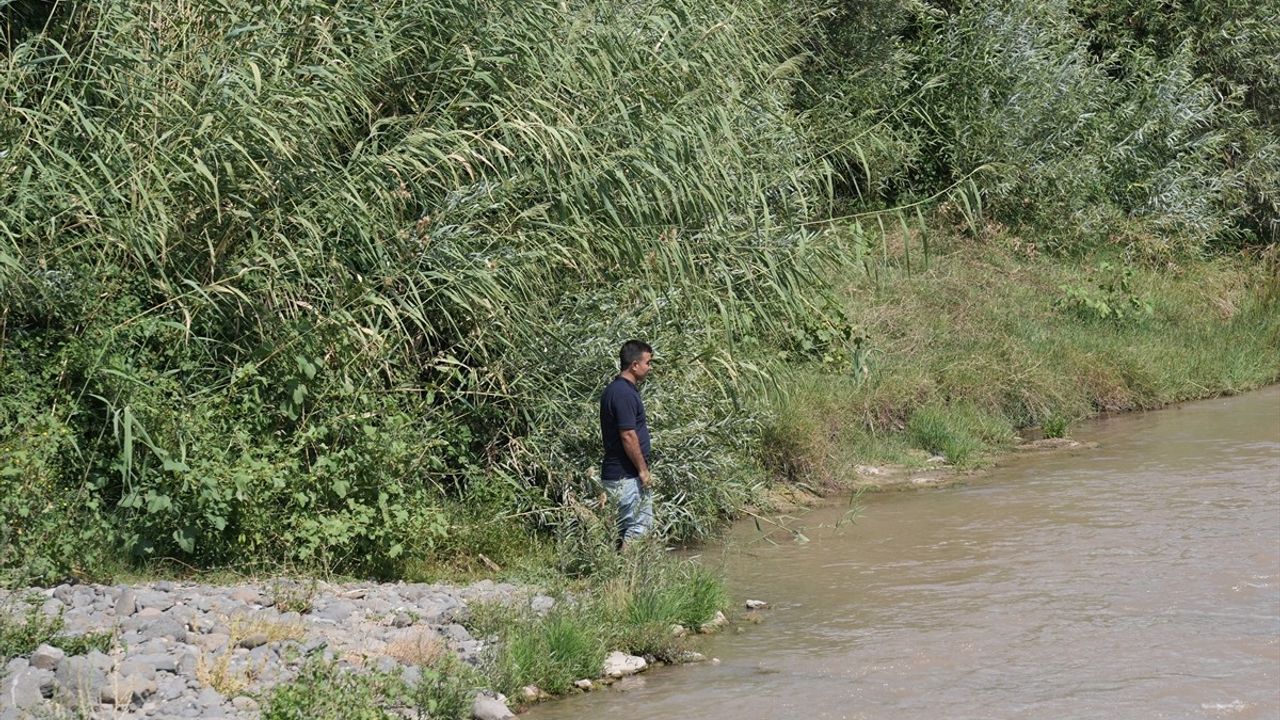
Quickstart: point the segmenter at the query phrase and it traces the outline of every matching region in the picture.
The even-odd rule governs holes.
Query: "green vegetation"
[[[614,553],[612,563],[598,569],[591,579],[593,591],[584,593],[580,585],[568,584],[560,601],[546,615],[514,611],[502,604],[476,607],[469,621],[478,635],[494,638],[495,644],[484,673],[497,690],[517,698],[522,688],[531,684],[548,693],[561,693],[571,690],[575,680],[598,678],[606,654],[613,650],[676,662],[687,645],[682,633],[673,632],[678,625],[693,633],[727,605],[725,589],[714,571],[696,562],[665,557],[665,550],[657,543],[636,543],[620,556]]]
[[[968,466],[1011,441],[1018,428],[1254,387],[1278,378],[1276,255],[1280,150],[1276,120],[1280,19],[1265,3],[1068,0],[801,2],[722,0],[471,2],[408,0],[361,4],[227,0],[209,6],[165,0],[53,3],[19,0],[0,5],[0,565],[5,584],[103,578],[173,560],[182,567],[420,578],[489,567],[611,577],[593,534],[596,394],[610,375],[621,339],[647,337],[660,352],[646,398],[655,429],[663,536],[681,541],[705,538],[776,479],[838,483],[858,461],[920,462],[928,452]],[[666,599],[627,600],[637,619],[679,615]]]
[[[1140,318],[1082,314],[1062,301],[1064,284],[1097,287],[1099,269],[1111,267],[1109,261],[1027,258],[1027,240],[1004,230],[986,242],[982,256],[970,257],[966,237],[942,242],[931,272],[906,279],[901,256],[889,265],[894,280],[878,285],[866,277],[849,277],[843,290],[851,314],[866,334],[868,375],[832,372],[817,366],[795,374],[770,397],[779,414],[765,430],[772,453],[767,459],[779,473],[813,486],[838,486],[853,476],[856,465],[892,462],[921,466],[932,453],[960,466],[982,465],[996,452],[1010,447],[1019,428],[1040,426],[1045,437],[1062,437],[1072,423],[1098,413],[1148,409],[1209,395],[1236,393],[1275,381],[1280,371],[1280,277],[1276,273],[1276,251],[1219,258],[1183,267],[1129,265],[1128,291],[1151,309]]]
[[[459,720],[470,717],[473,685],[468,684],[473,676],[462,667],[451,667],[446,671],[425,668],[412,683],[399,673],[342,670],[334,663],[313,660],[307,664],[297,678],[276,688],[265,704],[262,714],[263,720],[397,720],[409,716]]]
[[[41,611],[40,599],[32,598],[23,602],[26,610],[17,610],[13,607],[0,607],[0,664],[6,664],[12,658],[29,655],[42,645],[47,644],[61,649],[68,655],[81,655],[93,650],[106,652],[115,641],[115,633],[108,631],[96,632],[79,635],[63,635],[64,622],[62,615],[46,615]]]

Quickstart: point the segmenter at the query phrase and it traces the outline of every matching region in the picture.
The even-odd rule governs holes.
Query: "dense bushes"
[[[911,206],[920,233],[936,203],[1050,229],[1057,248],[1114,240],[1167,254],[1275,237],[1277,154],[1274,126],[1274,22],[1250,7],[1177,5],[1178,22],[1140,26],[1152,7],[1034,0],[924,4],[880,0],[827,7],[767,1],[666,0],[641,6],[614,2],[222,2],[215,8],[155,1],[6,6],[0,105],[0,505],[5,565],[42,577],[102,571],[117,547],[140,559],[401,574],[407,561],[473,551],[477,519],[541,533],[570,522],[577,498],[593,494],[594,395],[612,371],[616,344],[628,336],[652,337],[661,352],[647,399],[663,435],[658,451],[669,533],[697,538],[750,498],[760,483],[761,406],[748,397],[769,372],[796,362],[859,368],[856,332],[823,282],[851,272],[870,249],[889,255],[881,223],[828,232],[829,217]],[[1241,42],[1224,44],[1209,24],[1222,16]]]
[[[887,1],[838,5],[818,43],[811,91],[800,95],[820,141],[831,148],[846,185],[885,203],[929,196],[974,173],[991,215],[1002,223],[1031,223],[1072,247],[1117,235],[1156,244],[1158,250],[1197,251],[1226,243],[1273,241],[1277,234],[1275,99],[1277,91],[1273,58],[1280,43],[1276,11],[1241,3],[1106,3],[1023,0],[923,4]]]
[[[47,488],[48,497],[77,497],[106,542],[141,557],[179,557],[202,564],[297,563],[331,569],[394,573],[402,559],[448,546],[457,526],[445,509],[462,502],[551,524],[566,492],[587,490],[594,453],[592,396],[608,374],[619,337],[656,336],[671,372],[652,389],[655,417],[689,438],[663,444],[669,475],[698,479],[673,500],[680,534],[701,533],[746,490],[733,452],[749,424],[720,374],[743,372],[725,337],[771,337],[808,312],[818,293],[808,235],[793,222],[820,205],[816,173],[787,108],[788,81],[771,76],[801,28],[768,4],[667,2],[651,6],[400,2],[348,7],[300,1],[277,4],[230,3],[217,12],[163,2],[60,7],[48,33],[29,35],[5,54],[3,133],[14,141],[0,160],[3,374],[6,478]],[[25,499],[5,494],[4,526],[24,528]],[[63,560],[37,574],[76,569]]]

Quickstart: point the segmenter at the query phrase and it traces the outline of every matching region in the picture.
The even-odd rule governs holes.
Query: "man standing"
[[[645,410],[638,388],[650,371],[653,350],[646,342],[628,339],[620,349],[620,372],[604,390],[600,399],[600,424],[604,451],[600,477],[606,491],[617,507],[618,547],[647,533],[653,526],[653,507],[650,489],[650,472],[649,465],[650,437]]]

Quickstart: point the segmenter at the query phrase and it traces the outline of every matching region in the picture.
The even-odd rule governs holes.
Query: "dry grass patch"
[[[232,664],[233,649],[229,647],[219,653],[211,655],[202,654],[197,660],[196,677],[200,683],[215,690],[225,697],[233,697],[243,692],[255,681],[259,674],[259,669],[251,664],[239,667]]]
[[[229,626],[231,633],[231,639],[228,646],[237,647],[242,640],[258,635],[265,636],[265,643],[281,642],[288,640],[302,640],[305,636],[305,626],[299,622],[284,622],[256,616],[243,616],[229,620]]]
[[[424,628],[409,631],[388,643],[382,651],[383,655],[393,658],[403,664],[427,668],[434,667],[441,663],[449,653],[445,642],[432,631]]]

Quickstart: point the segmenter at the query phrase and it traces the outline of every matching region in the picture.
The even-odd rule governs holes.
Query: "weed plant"
[[[471,699],[474,689],[471,671],[459,662],[446,668],[422,670],[416,682],[408,682],[398,673],[344,669],[332,662],[312,660],[305,665],[297,678],[274,688],[264,704],[262,716],[265,720],[389,720],[412,716],[446,720],[463,720],[470,717]]]
[[[42,645],[47,644],[57,647],[69,655],[81,655],[93,650],[106,653],[115,642],[115,633],[110,631],[92,632],[74,636],[63,635],[64,622],[61,614],[49,615],[43,612],[39,599],[33,597],[20,602],[26,608],[8,607],[0,608],[0,665],[14,658],[29,655]]]

